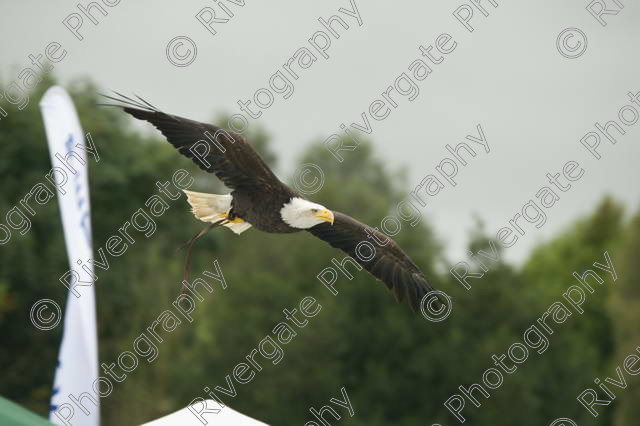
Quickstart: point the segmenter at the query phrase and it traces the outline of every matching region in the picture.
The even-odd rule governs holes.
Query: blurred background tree
[[[640,264],[637,259],[640,252],[640,212],[634,216],[628,227],[624,237],[623,248],[620,253],[618,263],[620,267],[618,272],[619,278],[613,290],[613,295],[610,305],[611,313],[615,327],[615,352],[612,365],[620,365],[627,356],[633,353],[638,354],[640,345],[640,331],[637,326],[640,322],[640,289],[637,285],[640,281]],[[640,418],[640,382],[627,377],[628,388],[624,390],[616,400],[617,406],[614,415],[614,426],[623,426],[632,424]],[[616,367],[610,367],[610,371]]]

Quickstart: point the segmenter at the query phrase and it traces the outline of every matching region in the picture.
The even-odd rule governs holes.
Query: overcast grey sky
[[[598,161],[578,142],[587,133],[595,130],[594,123],[617,119],[620,108],[630,103],[627,93],[640,91],[640,61],[636,55],[640,40],[640,3],[627,1],[618,15],[604,16],[608,23],[604,28],[585,10],[589,0],[500,1],[497,9],[484,0],[488,18],[475,8],[470,33],[451,13],[469,0],[400,2],[355,0],[363,23],[337,9],[351,9],[350,0],[327,0],[320,2],[246,0],[242,8],[229,0],[219,0],[235,15],[226,23],[213,24],[218,34],[212,35],[194,16],[204,7],[213,7],[224,17],[217,0],[191,0],[171,2],[121,0],[114,8],[103,5],[109,16],[93,12],[99,23],[96,27],[84,16],[81,42],[62,23],[72,13],[79,13],[77,1],[3,1],[0,25],[2,52],[2,77],[5,82],[16,80],[21,69],[31,65],[27,55],[43,53],[49,42],[59,42],[68,54],[54,69],[64,81],[87,75],[104,87],[142,95],[166,111],[204,121],[220,111],[238,112],[237,99],[251,99],[257,89],[268,86],[270,77],[301,47],[311,48],[307,39],[323,28],[317,18],[340,14],[350,29],[336,28],[341,38],[333,39],[325,60],[315,51],[318,60],[307,69],[300,70],[294,93],[286,100],[276,93],[274,103],[258,120],[274,138],[274,147],[281,159],[278,175],[286,177],[293,173],[293,162],[312,139],[324,139],[340,130],[340,123],[362,122],[360,115],[388,87],[416,59],[424,59],[417,47],[433,45],[440,34],[449,33],[457,45],[424,81],[417,82],[419,94],[413,101],[395,92],[397,105],[383,121],[371,121],[376,151],[394,167],[408,169],[407,194],[450,155],[444,145],[456,145],[468,135],[478,136],[476,125],[481,124],[491,152],[487,154],[479,144],[471,143],[479,154],[457,172],[455,188],[448,184],[421,209],[426,219],[433,223],[452,263],[463,259],[473,212],[485,219],[487,231],[495,235],[544,186],[551,186],[544,174],[561,172],[566,161],[577,161],[586,172],[567,192],[556,191],[561,199],[545,210],[547,221],[541,229],[523,221],[524,234],[506,253],[508,260],[521,260],[534,244],[549,238],[577,217],[591,211],[604,194],[609,192],[635,210],[640,206],[638,186],[639,124],[623,126],[627,133],[614,146],[603,137]],[[167,42],[177,36],[189,36],[197,45],[197,58],[188,67],[175,67],[166,59]],[[562,56],[555,45],[560,32],[569,26],[581,29],[589,39],[584,55],[570,60]],[[345,154],[344,167],[357,160],[358,150]],[[576,37],[566,40],[571,47]]]

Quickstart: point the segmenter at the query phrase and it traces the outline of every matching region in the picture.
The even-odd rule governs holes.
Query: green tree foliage
[[[163,332],[157,360],[141,362],[102,402],[103,425],[139,424],[183,407],[198,396],[207,397],[204,388],[226,387],[226,377],[282,322],[287,321],[283,309],[297,309],[304,297],[315,297],[322,310],[303,327],[292,326],[296,334],[289,343],[280,345],[285,356],[278,362],[256,355],[261,368],[249,384],[235,384],[237,397],[217,393],[226,405],[272,424],[302,424],[313,419],[308,408],[320,408],[345,387],[357,414],[339,422],[352,425],[397,425],[452,424],[456,422],[443,403],[462,386],[481,382],[483,371],[494,366],[490,355],[503,353],[575,281],[570,273],[585,271],[608,249],[615,265],[621,264],[613,302],[607,303],[612,287],[609,279],[586,304],[583,316],[574,315],[552,335],[549,349],[542,356],[532,352],[529,359],[477,408],[467,401],[464,415],[472,425],[516,424],[527,425],[549,424],[556,417],[567,416],[590,424],[575,397],[597,377],[610,374],[612,362],[633,350],[637,312],[637,247],[640,240],[640,215],[624,233],[621,207],[607,198],[592,214],[578,221],[557,237],[537,248],[520,270],[500,260],[490,264],[490,271],[468,291],[452,279],[442,261],[442,244],[426,220],[412,227],[405,221],[395,238],[438,287],[454,297],[452,316],[442,323],[433,323],[395,303],[384,285],[364,272],[348,266],[354,278],[338,277],[335,297],[316,277],[322,270],[347,256],[308,234],[272,235],[250,230],[239,236],[218,227],[195,244],[191,279],[201,277],[204,270],[215,271],[213,261],[218,260],[229,288],[209,279],[215,290],[197,305],[192,324],[184,320],[172,333]],[[58,279],[68,268],[57,202],[53,199],[32,217],[32,230],[24,236],[15,233],[10,242],[0,247],[0,332],[2,336],[0,393],[46,416],[62,326],[48,332],[37,330],[29,321],[29,309],[37,299],[51,298],[63,306],[68,292]],[[97,107],[96,86],[81,80],[70,88],[86,133],[90,132],[100,152],[100,163],[90,162],[90,179],[94,249],[101,247],[139,209],[178,168],[186,169],[195,179],[193,191],[227,193],[221,184],[175,152],[156,132],[139,125],[119,110]],[[157,231],[149,237],[135,232],[135,241],[121,257],[111,258],[108,271],[99,271],[96,286],[100,362],[113,363],[170,306],[180,292],[185,254],[176,249],[204,225],[193,218],[183,195],[156,221]],[[376,155],[373,143],[361,142],[354,156],[339,165],[320,143],[311,143],[298,163],[314,162],[325,171],[325,184],[313,199],[376,227],[408,195],[402,174],[388,169]],[[0,119],[0,212],[9,211],[51,168],[37,101],[54,81],[48,79],[32,94],[29,106],[21,111],[5,104],[8,116]],[[598,424],[611,424],[615,412],[616,426],[634,425],[638,389],[635,383],[618,405],[607,407]],[[270,151],[268,134],[258,128],[248,137],[273,167],[278,157]],[[487,234],[480,224],[471,234],[470,251],[486,248]],[[616,251],[621,234],[626,234],[624,249]]]
[[[640,303],[640,265],[638,261],[638,254],[640,250],[640,212],[632,220],[625,235],[623,247],[618,258],[620,266],[619,273],[620,277],[613,291],[613,296],[611,302],[611,308],[615,330],[616,350],[613,365],[620,365],[627,356],[634,353],[638,354],[637,348],[640,347],[640,331],[637,326],[640,322],[640,311],[638,307]],[[622,392],[616,402],[618,404],[614,417],[616,426],[622,426],[632,424],[640,417],[640,382],[631,378],[628,382],[628,388]]]
[[[619,240],[623,230],[622,207],[609,198],[605,198],[592,214],[580,219],[563,233],[546,243],[539,245],[532,253],[523,270],[523,282],[527,284],[522,290],[526,299],[536,304],[540,316],[554,301],[566,302],[562,295],[570,285],[580,285],[572,275],[574,271],[581,275],[587,270],[596,270],[605,282],[601,285],[595,284],[594,294],[588,294],[585,302],[582,306],[585,312],[581,314],[575,313],[562,324],[554,324],[554,334],[550,336],[550,348],[534,364],[535,373],[543,379],[540,397],[544,398],[543,414],[549,421],[566,415],[580,424],[591,422],[592,417],[575,399],[583,390],[592,386],[595,378],[603,378],[610,374],[608,362],[612,355],[614,346],[612,317],[606,307],[613,287],[617,285],[609,274],[594,267],[593,262],[605,263],[604,252],[608,251],[615,267],[619,264],[618,248]],[[604,410],[597,424],[610,424],[613,410]],[[552,401],[545,395],[554,395]]]

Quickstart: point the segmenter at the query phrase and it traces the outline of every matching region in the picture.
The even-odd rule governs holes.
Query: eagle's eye
[[[315,209],[311,209],[311,212],[315,214],[318,213],[319,210],[314,208]]]

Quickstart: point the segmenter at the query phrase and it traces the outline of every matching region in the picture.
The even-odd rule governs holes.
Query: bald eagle
[[[107,105],[118,107],[138,119],[147,121],[154,125],[181,154],[191,159],[199,168],[216,176],[233,191],[224,195],[211,194],[184,190],[196,218],[212,226],[223,225],[238,235],[252,227],[267,233],[289,233],[306,231],[334,247],[343,250],[376,278],[384,282],[393,293],[398,304],[405,301],[413,312],[417,311],[424,296],[434,290],[418,267],[394,241],[378,231],[344,214],[308,200],[288,186],[281,182],[242,135],[211,125],[164,113],[140,97],[136,100],[116,92],[118,97],[102,95],[119,103]],[[366,259],[358,251],[358,244],[371,238],[387,243],[367,252]]]

